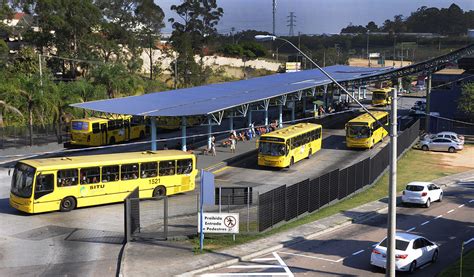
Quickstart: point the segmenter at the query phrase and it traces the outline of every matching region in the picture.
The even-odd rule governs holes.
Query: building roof
[[[207,115],[248,104],[277,97],[307,89],[332,83],[323,73],[316,69],[289,73],[277,74],[245,80],[187,88],[127,97],[94,101],[83,103],[73,104],[72,106],[101,112],[123,114],[149,116],[182,116]],[[328,73],[339,82],[347,82],[377,75],[392,70],[391,68],[377,68],[355,67],[337,65],[324,68]]]

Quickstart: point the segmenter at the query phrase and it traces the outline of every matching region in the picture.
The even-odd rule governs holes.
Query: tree
[[[184,86],[195,85],[200,85],[207,79],[206,75],[196,76],[196,74],[209,72],[209,69],[202,68],[203,64],[202,58],[204,54],[205,47],[215,36],[217,32],[215,27],[223,14],[223,9],[217,6],[216,0],[185,0],[181,5],[172,5],[171,10],[177,13],[180,21],[174,18],[169,19],[174,30],[170,39],[174,48],[178,53],[178,72],[179,78]],[[195,54],[201,55],[201,60],[199,64],[194,59]]]
[[[462,88],[461,95],[458,101],[458,109],[467,116],[467,118],[470,122],[474,122],[474,82],[469,82],[471,83],[468,83]]]
[[[94,85],[100,85],[104,87],[107,95],[110,98],[115,98],[115,97],[131,95],[144,92],[144,88],[143,83],[137,76],[130,74],[126,67],[120,63],[116,63],[114,64],[106,64],[99,66],[91,72],[91,78]]]
[[[366,26],[365,28],[369,31],[371,32],[375,32],[379,31],[379,29],[377,25],[374,21],[370,21]]]

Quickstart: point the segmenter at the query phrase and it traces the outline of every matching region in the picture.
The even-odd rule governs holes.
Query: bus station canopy
[[[331,83],[329,79],[316,69],[289,73],[285,73],[237,81],[152,93],[136,96],[102,100],[75,104],[71,106],[107,113],[149,116],[184,116],[207,115],[248,104],[257,102]],[[324,68],[328,73],[339,82],[346,82],[361,79],[392,70],[391,68],[371,68],[337,65]]]

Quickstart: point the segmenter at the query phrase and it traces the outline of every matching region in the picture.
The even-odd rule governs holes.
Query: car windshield
[[[396,243],[396,250],[398,250],[405,251],[407,248],[409,244],[409,241],[399,240],[397,238]],[[387,247],[387,240],[386,238],[378,245],[385,247]]]
[[[367,126],[363,125],[348,125],[347,130],[347,135],[352,138],[366,138],[370,137],[370,130]]]
[[[261,154],[273,156],[282,156],[286,155],[286,153],[285,144],[277,143],[263,142],[259,142],[259,153]]]
[[[374,91],[372,98],[372,99],[377,100],[382,100],[386,99],[386,97],[385,93],[375,93]]]
[[[22,197],[28,198],[32,195],[33,181],[35,170],[33,167],[26,165],[22,163],[18,163],[15,168],[12,178],[11,188],[11,192],[17,196]]]
[[[423,186],[413,185],[407,185],[406,190],[411,191],[423,191],[424,187]]]
[[[78,131],[87,131],[89,128],[89,124],[88,122],[78,121],[73,121],[72,124],[72,129]]]

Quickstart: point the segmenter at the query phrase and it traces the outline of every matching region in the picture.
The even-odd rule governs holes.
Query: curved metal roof
[[[71,106],[102,112],[120,114],[151,116],[182,116],[207,115],[243,105],[260,101],[331,83],[331,81],[316,69],[289,73],[277,74],[245,80],[181,89],[151,93],[143,95],[94,101],[75,104]],[[339,82],[346,82],[365,78],[389,72],[393,68],[371,68],[336,65],[324,68],[328,73]]]

